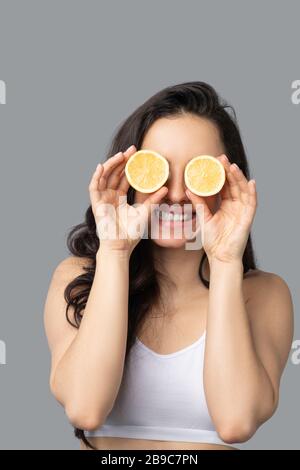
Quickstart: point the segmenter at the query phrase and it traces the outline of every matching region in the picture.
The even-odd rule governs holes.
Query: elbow
[[[58,402],[64,407],[65,413],[68,419],[72,426],[79,429],[87,431],[93,431],[100,427],[104,423],[106,414],[100,412],[94,409],[91,410],[87,403],[78,403],[77,399],[75,403],[74,397],[67,401],[62,398],[55,381],[53,377],[50,380],[50,388],[51,392]]]
[[[60,388],[54,375],[52,375],[50,376],[49,385],[50,391],[52,395],[53,395],[57,402],[64,406],[64,401],[62,393],[62,391]]]
[[[50,391],[51,393],[58,402],[62,404],[62,402],[61,400],[56,386],[56,382],[53,373],[50,377],[49,384]]]
[[[236,422],[229,420],[218,428],[217,427],[217,432],[222,440],[227,443],[230,444],[236,443],[240,443],[244,442],[248,440],[252,437],[256,430],[255,426],[252,422],[245,419],[241,421]]]
[[[65,412],[70,423],[76,428],[86,431],[94,431],[102,425],[104,421],[103,416],[95,412],[88,411],[87,409],[81,410],[79,406],[74,406],[74,403],[69,405],[65,406]]]

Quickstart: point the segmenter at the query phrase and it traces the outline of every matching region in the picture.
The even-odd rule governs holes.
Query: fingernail
[[[229,161],[228,157],[224,154],[223,154],[226,160]]]
[[[132,145],[129,147],[128,148],[126,151],[127,152],[135,147],[133,146],[135,145]]]

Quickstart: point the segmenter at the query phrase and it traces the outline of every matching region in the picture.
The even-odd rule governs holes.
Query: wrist
[[[96,254],[96,260],[103,259],[103,258],[114,259],[118,259],[122,260],[129,261],[130,257],[131,254],[129,250],[125,249],[118,249],[101,245],[101,243],[100,242],[100,246]]]
[[[214,270],[220,270],[224,269],[226,270],[237,269],[243,272],[243,263],[242,258],[238,258],[226,261],[223,261],[216,258],[208,258],[209,266],[211,271]]]

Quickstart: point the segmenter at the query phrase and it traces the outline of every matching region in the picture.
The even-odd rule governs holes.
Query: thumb
[[[203,215],[204,223],[208,222],[212,217],[213,215],[210,210],[207,204],[205,197],[203,197],[196,195],[189,190],[188,189],[185,191],[192,204],[193,208],[199,216],[199,217],[201,221],[201,215],[203,210]]]
[[[143,203],[146,208],[148,215],[155,209],[155,204],[158,204],[161,200],[167,193],[168,192],[168,188],[166,186],[162,186],[161,188],[150,195]]]

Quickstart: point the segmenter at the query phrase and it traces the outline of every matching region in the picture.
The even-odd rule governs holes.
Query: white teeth
[[[157,216],[159,216],[159,219],[165,221],[184,221],[191,220],[193,215],[194,214],[175,214],[158,210],[155,210],[156,217]]]

